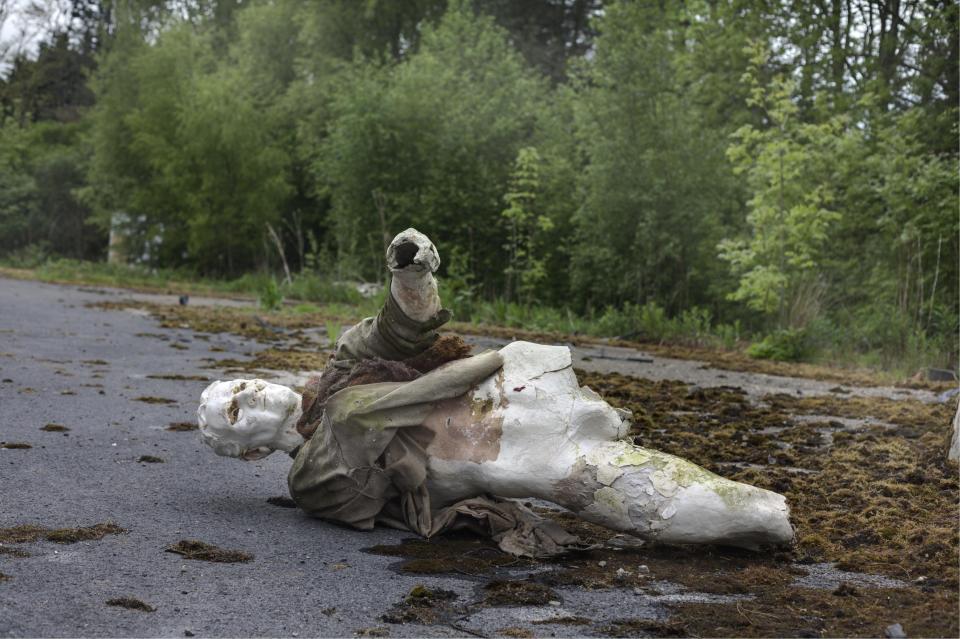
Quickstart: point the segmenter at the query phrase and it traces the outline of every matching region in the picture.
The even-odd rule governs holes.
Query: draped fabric
[[[504,551],[523,556],[551,556],[579,543],[578,539],[516,502],[483,495],[435,508],[427,487],[428,457],[425,451],[435,434],[422,424],[438,402],[464,395],[502,368],[502,359],[498,352],[491,351],[447,363],[411,381],[393,381],[347,386],[328,397],[317,411],[317,393],[305,392],[301,431],[313,434],[297,453],[288,477],[289,492],[300,508],[313,516],[368,531],[378,523],[412,531],[427,537],[452,529],[469,529],[490,536]],[[419,325],[404,316],[395,321],[390,318],[401,311],[389,301],[377,319],[367,318],[343,336],[331,367],[353,366],[361,359],[380,357],[407,358],[423,352],[437,339],[433,330],[449,317]],[[383,326],[391,327],[385,337]]]

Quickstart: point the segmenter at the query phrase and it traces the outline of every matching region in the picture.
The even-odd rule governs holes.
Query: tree
[[[579,180],[583,198],[575,218],[575,241],[571,248],[572,294],[585,307],[654,301],[674,312],[689,305],[708,302],[712,274],[718,270],[711,248],[718,238],[719,220],[735,205],[720,133],[707,129],[680,85],[676,67],[684,51],[675,31],[679,22],[677,10],[644,3],[624,3],[611,6],[600,22],[595,54],[581,66],[576,79],[577,100],[575,106],[578,142],[586,163]]]
[[[728,153],[736,173],[744,174],[751,195],[747,220],[751,235],[747,238],[720,242],[720,254],[740,280],[730,299],[745,302],[749,308],[768,314],[776,313],[780,327],[801,327],[815,314],[820,294],[818,279],[821,253],[831,226],[841,215],[833,209],[834,189],[830,170],[844,135],[845,119],[841,116],[822,124],[801,123],[793,96],[793,81],[778,76],[766,85],[760,83],[760,70],[768,58],[768,51],[761,45],[752,46],[752,65],[744,80],[750,87],[749,105],[762,111],[768,124],[763,130],[747,124],[736,132]]]

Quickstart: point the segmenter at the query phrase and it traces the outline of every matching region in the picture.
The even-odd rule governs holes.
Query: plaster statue
[[[558,504],[588,521],[647,540],[669,543],[719,543],[749,548],[790,542],[794,536],[784,496],[719,477],[681,458],[633,445],[626,437],[630,426],[630,412],[613,408],[589,388],[578,386],[568,347],[518,342],[471,357],[458,356],[425,373],[416,368],[425,355],[450,345],[431,331],[450,317],[441,307],[433,274],[440,262],[435,248],[426,237],[411,228],[397,236],[387,252],[392,274],[391,294],[379,316],[365,320],[340,337],[333,360],[320,378],[311,381],[302,397],[288,388],[260,380],[217,381],[203,391],[198,417],[202,439],[219,454],[251,461],[281,449],[295,457],[288,481],[292,498],[310,514],[366,530],[378,522],[429,535],[464,526],[490,534],[504,550],[522,555],[545,556],[565,551],[579,540],[509,498],[537,498]]]

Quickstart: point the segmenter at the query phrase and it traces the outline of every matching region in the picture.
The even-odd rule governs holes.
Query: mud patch
[[[40,428],[41,431],[52,432],[66,432],[71,429],[63,425],[53,423],[49,423]]]
[[[143,455],[137,459],[138,463],[165,463],[165,460],[159,457],[148,455]]]
[[[253,555],[241,551],[227,550],[197,540],[182,540],[164,550],[168,552],[178,554],[187,559],[223,563],[246,563],[254,559]]]
[[[503,552],[489,540],[468,534],[454,533],[427,540],[419,539],[408,539],[397,545],[377,545],[365,550],[373,554],[404,558],[396,567],[401,572],[415,574],[458,574],[475,577],[491,574],[504,567],[522,567],[535,565],[532,559],[514,557]]]
[[[178,403],[177,401],[172,399],[152,396],[139,396],[141,397],[132,398],[136,401],[151,404],[174,404]]]
[[[32,445],[28,443],[24,442],[10,442],[0,441],[0,449],[31,449]]]
[[[131,610],[136,610],[144,612],[154,612],[155,608],[144,602],[138,599],[130,597],[123,597],[106,600],[105,604],[109,606],[120,607]]]
[[[169,424],[166,428],[166,430],[174,432],[184,432],[198,430],[198,425],[193,422],[174,422]]]

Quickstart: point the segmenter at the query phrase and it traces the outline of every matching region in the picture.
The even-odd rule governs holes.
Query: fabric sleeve
[[[402,360],[421,353],[431,346],[438,337],[437,329],[451,319],[452,313],[445,308],[425,322],[418,322],[405,315],[389,292],[385,303],[376,317],[366,318],[346,331],[337,342],[333,365],[339,368],[349,368],[358,360],[376,357],[387,360]]]

